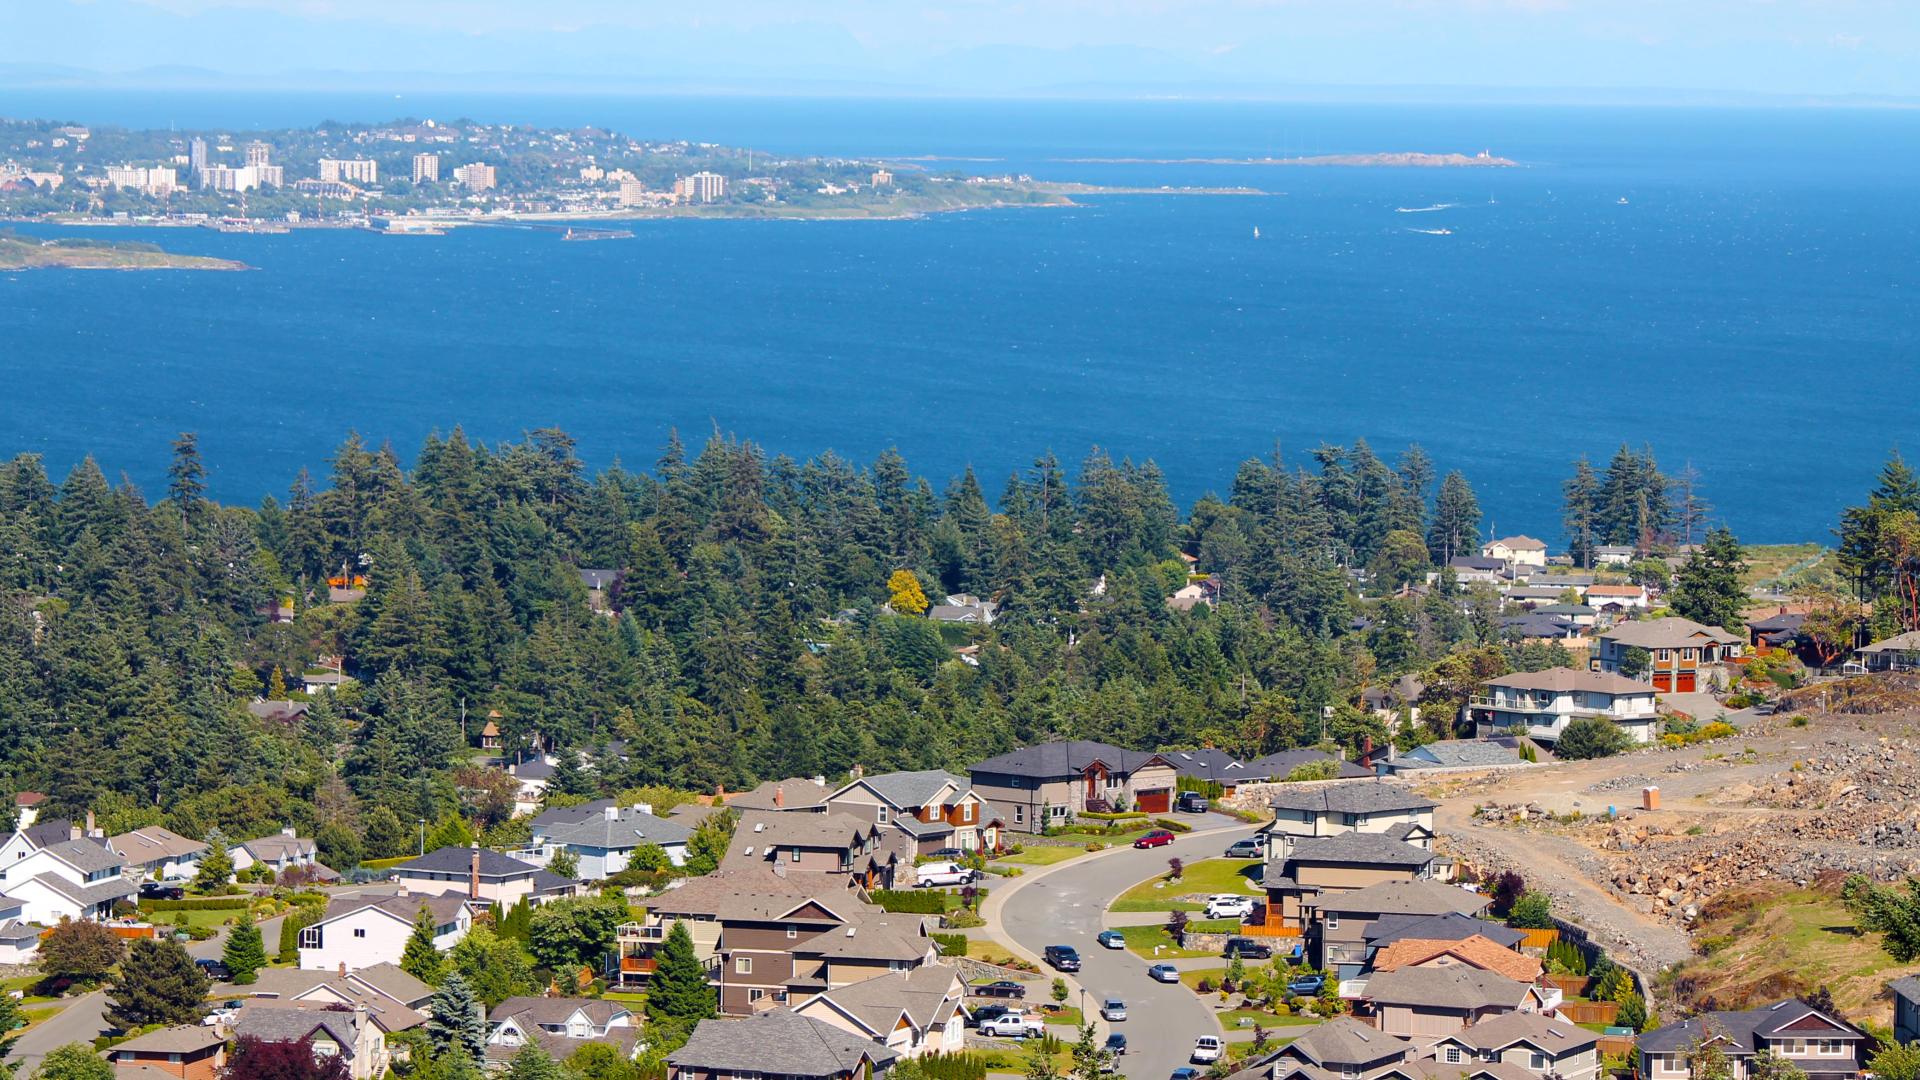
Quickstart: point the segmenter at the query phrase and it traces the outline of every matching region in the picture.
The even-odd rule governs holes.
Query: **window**
[[[1014,823],[1019,824],[1024,823],[1025,817],[1025,807],[1016,803],[1013,808],[1014,814]]]
[[[737,974],[751,974],[753,970],[752,957],[740,956],[735,958],[735,968]]]
[[[354,928],[353,933],[353,937],[357,939],[363,939],[367,936],[367,932],[365,928]]]
[[[963,822],[972,823],[975,819],[975,814],[976,808],[974,804],[968,803],[962,809],[962,818]]]
[[[1325,918],[1327,929],[1332,930],[1338,929],[1340,925],[1340,919],[1338,913],[1328,912]]]
[[[1445,1061],[1449,1063],[1460,1063],[1462,1059],[1462,1055],[1460,1049],[1454,1046],[1448,1046],[1445,1051]]]
[[[1537,1052],[1530,1055],[1530,1068],[1534,1071],[1543,1071],[1546,1067],[1546,1059],[1545,1055]]]
[[[749,988],[749,1002],[757,1002],[763,999],[765,995],[765,990],[758,988]]]
[[[313,926],[300,929],[299,942],[299,948],[321,948],[323,944],[323,929],[319,926]]]
[[[790,861],[796,863],[801,862],[802,853],[800,848],[796,847],[791,850],[790,857]]]
[[[1843,1045],[1840,1040],[1828,1039],[1823,1039],[1817,1041],[1816,1053],[1825,1056],[1835,1056],[1843,1053]]]
[[[877,807],[877,820],[878,824],[884,825],[888,824],[888,808],[884,805]]]
[[[785,937],[789,940],[797,939],[798,933],[798,927],[790,924],[785,927]]]

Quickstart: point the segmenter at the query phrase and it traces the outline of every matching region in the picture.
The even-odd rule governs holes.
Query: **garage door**
[[[1138,794],[1136,810],[1147,813],[1168,813],[1171,809],[1172,794],[1170,789],[1143,790]]]
[[[1696,674],[1692,672],[1681,672],[1676,677],[1677,681],[1676,692],[1683,693],[1692,693],[1696,691]]]

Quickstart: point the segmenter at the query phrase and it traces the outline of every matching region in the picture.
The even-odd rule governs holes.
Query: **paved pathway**
[[[1145,975],[1149,963],[1127,951],[1101,948],[1094,937],[1105,924],[1105,907],[1122,891],[1165,870],[1168,857],[1178,856],[1190,862],[1219,855],[1232,840],[1253,834],[1254,827],[1211,815],[1206,828],[1157,849],[1116,848],[1032,872],[992,890],[982,912],[994,937],[1037,965],[1047,944],[1068,944],[1078,949],[1084,964],[1078,978],[1067,977],[1074,994],[1069,1000],[1095,1014],[1103,997],[1124,998],[1131,1018],[1110,1028],[1128,1035],[1130,1052],[1120,1060],[1120,1074],[1139,1080],[1162,1080],[1175,1068],[1187,1064],[1195,1037],[1220,1031],[1210,1009],[1182,985],[1156,983]],[[1110,1027],[1101,1023],[1102,1038]]]

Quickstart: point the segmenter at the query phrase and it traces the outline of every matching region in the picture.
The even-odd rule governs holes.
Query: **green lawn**
[[[1063,1006],[1053,1011],[1043,1014],[1044,1023],[1051,1025],[1070,1025],[1077,1030],[1084,1020],[1083,1014],[1078,1007],[1068,1006]]]
[[[1186,865],[1180,881],[1168,882],[1164,874],[1143,882],[1121,894],[1109,908],[1117,912],[1168,911],[1178,910],[1201,911],[1205,903],[1175,900],[1176,896],[1227,893],[1255,896],[1259,895],[1250,886],[1257,881],[1263,864],[1258,860],[1233,860],[1217,858],[1204,860]]]
[[[1224,1031],[1249,1030],[1256,1024],[1267,1029],[1307,1027],[1321,1022],[1316,1018],[1293,1015],[1281,1016],[1255,1009],[1236,1009],[1215,1014]],[[1249,1022],[1242,1025],[1243,1019]]]
[[[1045,866],[1067,861],[1088,853],[1083,847],[1059,845],[1029,845],[1019,853],[1002,857],[996,861],[1004,863],[1029,866]]]
[[[607,991],[601,995],[606,1000],[619,1002],[637,1007],[645,1004],[646,994],[642,992]]]
[[[1207,951],[1186,949],[1176,945],[1164,926],[1160,925],[1118,927],[1128,949],[1146,959],[1171,959],[1216,956],[1220,954]],[[1155,954],[1155,946],[1161,949]]]
[[[171,929],[181,927],[180,917],[185,916],[185,926],[217,929],[225,925],[228,919],[233,919],[236,923],[249,917],[248,909],[187,909],[155,912],[146,917],[156,925]]]
[[[1197,986],[1201,979],[1209,979],[1216,987],[1225,975],[1227,968],[1224,966],[1216,968],[1207,968],[1180,972],[1181,983],[1189,989],[1197,992]]]

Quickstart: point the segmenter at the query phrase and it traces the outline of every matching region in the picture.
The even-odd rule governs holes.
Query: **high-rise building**
[[[710,203],[725,197],[727,185],[726,178],[718,174],[703,171],[675,180],[675,194],[683,202]]]
[[[412,183],[417,184],[425,182],[438,182],[440,173],[440,160],[438,154],[426,153],[415,154],[412,160]]]
[[[262,141],[256,140],[249,143],[245,150],[245,164],[249,166],[264,166],[270,164],[271,150],[269,145]]]
[[[454,179],[475,193],[493,189],[496,183],[496,172],[493,166],[482,163],[473,163],[457,167],[453,171]]]
[[[324,159],[319,160],[319,177],[322,181],[372,184],[377,182],[377,163],[370,159]]]
[[[177,186],[176,171],[170,167],[154,167],[150,168],[123,165],[107,167],[106,172],[107,181],[117,189],[131,189],[158,196],[170,194]]]
[[[635,179],[621,181],[619,185],[619,205],[626,207],[645,205],[648,193],[643,182]]]
[[[893,175],[888,169],[878,169],[873,172],[871,179],[871,186],[877,188],[890,187],[893,183]]]
[[[205,138],[194,137],[190,142],[189,149],[189,165],[191,178],[198,182],[208,163],[208,147]]]
[[[284,166],[261,163],[248,166],[253,172],[258,186],[279,188],[285,185],[285,171]]]

